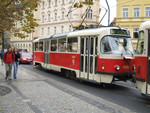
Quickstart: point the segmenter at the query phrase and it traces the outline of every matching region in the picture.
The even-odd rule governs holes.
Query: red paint
[[[44,52],[34,52],[34,61],[43,62],[44,64]]]
[[[135,58],[136,72],[136,76],[140,78],[143,78],[146,82],[147,80],[147,68],[148,58],[146,57],[142,57],[136,56]],[[140,68],[140,69],[139,70],[139,68]]]
[[[122,73],[131,72],[129,71],[128,62],[122,59],[109,59],[99,58],[98,56],[97,61],[97,71],[103,72],[114,73]],[[134,60],[130,60],[129,63],[130,61],[130,67],[132,73],[134,71],[132,67],[133,67]],[[120,66],[120,70],[118,72],[115,68],[116,64],[117,65]],[[104,66],[104,69],[102,69],[102,66]]]
[[[50,53],[50,60],[49,58],[50,64],[51,64],[59,66],[61,66],[74,69],[79,70],[80,70],[80,54],[65,53]]]

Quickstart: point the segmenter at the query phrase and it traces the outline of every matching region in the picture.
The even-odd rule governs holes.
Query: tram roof
[[[110,27],[105,27],[101,28],[98,28],[90,29],[78,30],[66,33],[53,35],[49,38],[57,38],[70,37],[82,36],[93,35],[98,35],[100,31],[107,30],[105,29],[110,29]],[[112,27],[115,28],[120,29],[117,27]]]
[[[140,30],[150,29],[150,19],[149,21],[143,22],[140,26]]]
[[[38,38],[39,40],[36,41],[43,40],[48,39],[62,38],[65,37],[63,38],[68,37],[72,37],[83,36],[94,35],[92,36],[97,35],[99,35],[100,32],[104,30],[109,30],[110,28],[119,29],[118,27],[100,27],[102,28],[98,28],[88,29],[78,30],[70,32],[60,34],[56,34],[51,36],[43,37]],[[33,41],[35,42],[35,41],[37,40]]]

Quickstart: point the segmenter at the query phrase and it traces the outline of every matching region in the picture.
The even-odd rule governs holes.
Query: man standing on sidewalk
[[[13,52],[12,53],[12,49],[10,46],[7,52],[6,51],[3,57],[3,61],[5,64],[6,74],[6,78],[4,79],[8,79],[7,78],[10,80],[11,80],[12,66],[15,60],[15,56]]]

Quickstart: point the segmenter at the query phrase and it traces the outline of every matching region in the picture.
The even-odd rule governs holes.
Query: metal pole
[[[110,19],[110,8],[107,0],[105,0],[108,8],[108,25],[109,27]]]
[[[2,51],[4,51],[4,32],[2,32]]]

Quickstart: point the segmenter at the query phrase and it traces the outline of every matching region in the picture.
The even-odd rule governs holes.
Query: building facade
[[[117,0],[117,11],[116,24],[120,26],[121,27],[129,29],[131,34],[134,47],[135,49],[136,47],[136,43],[137,43],[139,27],[141,23],[145,21],[150,20],[150,4],[149,0],[130,0],[132,1],[126,0]]]
[[[73,7],[74,3],[74,0],[42,0],[42,1],[39,8],[40,13],[39,14],[40,19],[39,26],[39,36],[42,37],[48,37],[55,34],[64,33],[69,32],[73,30],[73,26],[81,25],[80,24],[81,22],[86,10],[88,6],[84,4],[82,8],[75,8]],[[94,3],[91,7],[88,14],[87,15],[83,25],[86,26],[93,25],[97,25],[97,24],[99,20],[99,4],[98,6],[100,0],[93,0]],[[75,1],[76,2],[80,0]],[[69,21],[70,19],[70,23]]]

